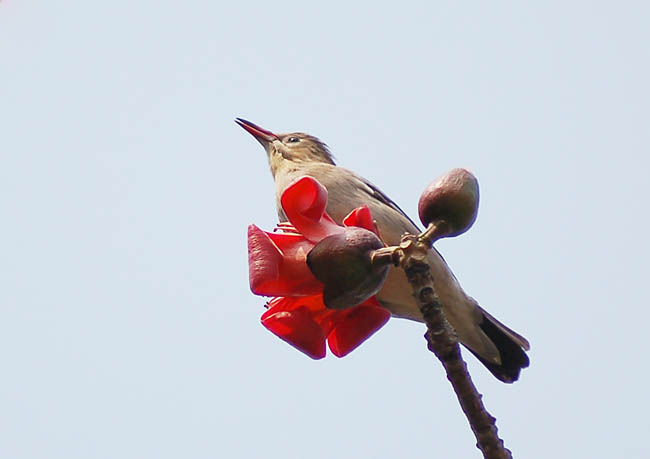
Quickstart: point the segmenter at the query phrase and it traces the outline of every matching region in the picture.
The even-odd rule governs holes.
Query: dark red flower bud
[[[388,265],[373,266],[371,259],[372,252],[384,246],[380,239],[372,232],[359,227],[346,227],[342,233],[332,235],[323,239],[311,250],[307,257],[307,263],[314,276],[324,284],[323,299],[326,306],[332,309],[343,309],[358,305],[377,293],[381,288],[386,278],[388,271]]]
[[[466,169],[456,168],[443,175],[430,184],[421,195],[418,206],[419,218],[426,227],[431,223],[443,221],[449,225],[450,230],[446,237],[455,237],[467,231],[473,224],[477,216],[479,200],[479,190],[477,178]]]

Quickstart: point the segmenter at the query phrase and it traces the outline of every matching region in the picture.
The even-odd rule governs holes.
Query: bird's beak
[[[275,140],[279,140],[278,136],[272,132],[267,130],[248,121],[241,118],[236,118],[235,122],[252,135],[266,148],[269,144]]]

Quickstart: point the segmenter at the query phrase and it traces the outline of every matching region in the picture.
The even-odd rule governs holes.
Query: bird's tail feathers
[[[492,341],[499,351],[501,359],[501,364],[496,364],[487,360],[468,348],[486,367],[492,374],[500,380],[507,383],[511,383],[519,379],[520,370],[529,366],[529,359],[525,351],[530,350],[530,344],[526,339],[504,325],[480,307],[477,304],[477,308],[481,311],[483,317],[479,326],[483,332]]]

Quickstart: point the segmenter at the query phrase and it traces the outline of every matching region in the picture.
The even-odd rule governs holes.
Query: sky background
[[[531,365],[514,386],[500,383],[466,352],[470,372],[507,445],[517,457],[648,458],[650,357],[648,286],[648,191],[650,163],[650,5],[646,2],[525,2],[331,3],[315,6],[304,2],[122,1],[1,1],[0,13],[0,458],[308,458],[480,457],[474,439],[439,362],[426,349],[423,325],[395,319],[348,357],[313,361],[264,330],[259,321],[265,300],[249,293],[245,229],[250,222],[271,231],[276,221],[272,181],[261,146],[232,121],[239,116],[278,132],[305,131],[326,141],[341,164],[372,180],[414,217],[419,194],[429,182],[451,167],[469,167],[480,180],[481,202],[477,223],[466,235],[437,244],[466,290],[494,315],[531,340]]]

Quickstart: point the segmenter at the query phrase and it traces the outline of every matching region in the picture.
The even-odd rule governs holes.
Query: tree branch
[[[482,396],[477,390],[472,381],[460,352],[457,336],[445,317],[441,304],[434,289],[434,285],[429,266],[426,261],[435,233],[430,227],[420,236],[405,235],[400,246],[401,252],[398,260],[413,288],[413,292],[428,329],[425,335],[429,348],[442,363],[472,430],[477,440],[477,446],[483,454],[484,458],[495,459],[512,459],[511,452],[505,448],[503,441],[499,438],[494,417],[489,414],[482,403]]]

